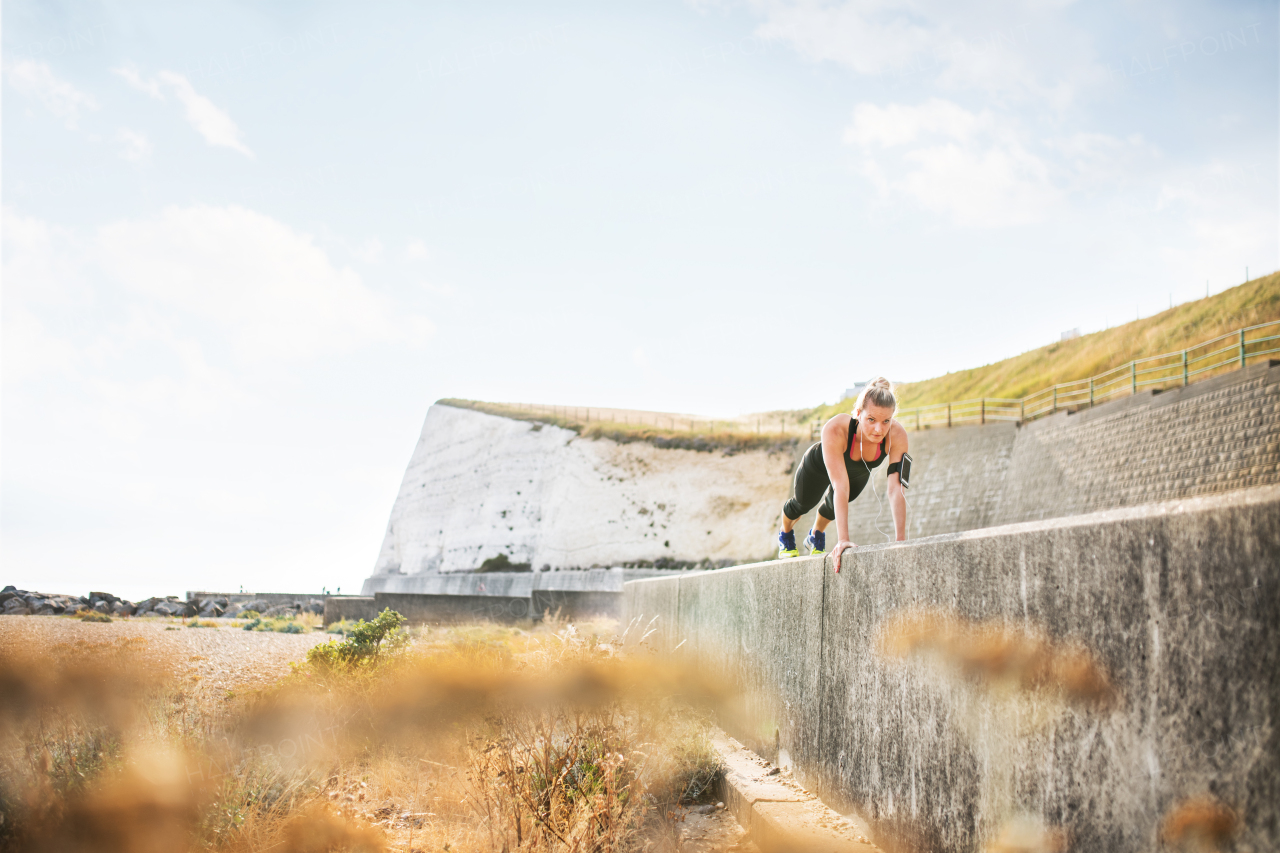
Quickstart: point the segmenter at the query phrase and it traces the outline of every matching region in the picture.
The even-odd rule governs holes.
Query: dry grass
[[[375,653],[345,665],[323,645],[288,676],[266,689],[219,701],[195,700],[173,674],[182,666],[139,640],[29,650],[0,660],[0,846],[11,850],[214,851],[447,850],[660,850],[675,835],[662,825],[673,804],[705,795],[719,768],[706,736],[708,707],[727,695],[686,670],[620,654],[609,625],[577,626],[554,621],[534,629],[479,625],[427,631],[399,653]]]
[[[1048,345],[994,363],[896,387],[902,409],[985,397],[1018,399],[1058,383],[1086,379],[1136,359],[1173,352],[1243,327],[1280,320],[1280,273],[1274,273],[1209,297],[1180,305],[1158,314],[1071,340]],[[850,411],[851,400],[816,408],[810,418],[824,421],[837,413]]]
[[[799,440],[796,436],[778,432],[759,432],[743,428],[735,429],[734,421],[719,421],[709,424],[699,422],[697,431],[643,424],[593,420],[589,422],[574,417],[544,412],[532,412],[510,405],[445,397],[436,403],[454,407],[470,409],[516,420],[556,426],[573,431],[586,438],[607,439],[620,443],[645,442],[664,449],[680,449],[704,452],[718,451],[730,454],[754,450],[790,453]]]

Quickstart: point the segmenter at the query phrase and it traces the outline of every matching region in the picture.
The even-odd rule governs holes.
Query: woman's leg
[[[822,501],[826,492],[830,491],[830,483],[821,455],[821,444],[815,444],[806,452],[797,468],[794,480],[794,497],[784,503],[782,510],[782,532],[791,532],[797,520]]]

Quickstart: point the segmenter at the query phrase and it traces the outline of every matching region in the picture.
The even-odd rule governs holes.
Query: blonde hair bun
[[[855,410],[860,411],[869,403],[878,407],[888,408],[896,411],[897,403],[892,383],[883,376],[877,376],[868,382],[858,395],[855,405]]]

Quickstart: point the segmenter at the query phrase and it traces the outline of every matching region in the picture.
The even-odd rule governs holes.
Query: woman
[[[840,569],[840,557],[845,550],[854,547],[848,532],[848,504],[862,492],[875,468],[888,458],[887,491],[897,542],[906,539],[906,505],[898,472],[908,445],[906,430],[893,418],[897,402],[890,382],[882,377],[876,377],[858,394],[853,415],[838,415],[830,419],[823,428],[820,441],[806,451],[795,473],[794,496],[783,505],[782,530],[779,535],[779,558],[798,556],[793,523],[812,508],[818,506],[818,517],[805,542],[813,555],[825,553],[825,530],[832,520],[836,521],[838,541],[833,551],[836,571]]]

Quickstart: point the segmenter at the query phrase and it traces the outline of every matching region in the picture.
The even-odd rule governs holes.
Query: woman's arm
[[[896,471],[887,477],[887,492],[895,528],[897,541],[906,541],[906,504],[904,490],[901,484],[899,473]],[[908,442],[906,430],[894,420],[891,427],[890,438],[890,464],[901,462],[903,455],[908,451]]]
[[[849,416],[841,414],[830,419],[822,430],[822,450],[824,463],[832,486],[837,537],[838,541],[831,553],[834,555],[836,572],[840,571],[840,555],[855,544],[850,541],[848,529],[848,510],[850,485],[843,457],[845,450],[848,446],[850,421]]]

